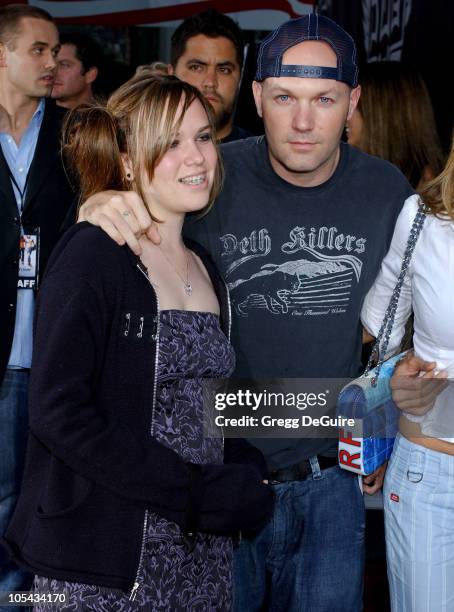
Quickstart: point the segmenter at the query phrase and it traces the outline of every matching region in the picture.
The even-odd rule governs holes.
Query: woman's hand
[[[448,384],[446,371],[438,371],[436,367],[436,362],[427,362],[411,353],[399,362],[391,379],[392,398],[400,410],[415,415],[421,416],[428,412],[433,406],[437,397]]]
[[[157,224],[152,221],[148,211],[141,197],[135,192],[104,191],[93,195],[84,202],[80,208],[77,222],[86,221],[101,228],[105,232],[119,245],[127,244],[136,255],[140,255],[142,251],[139,241],[140,237],[145,235],[155,244],[159,244],[161,240]]]

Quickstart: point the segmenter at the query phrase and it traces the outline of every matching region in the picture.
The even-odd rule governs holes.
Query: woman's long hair
[[[361,71],[360,81],[362,89],[358,109],[363,120],[363,125],[357,146],[363,151],[389,161],[400,169],[415,189],[429,174],[429,178],[435,177],[441,172],[443,165],[443,154],[436,127],[432,104],[425,84],[421,76],[410,67],[398,62],[387,61],[366,64]]]
[[[454,133],[451,148],[451,150],[445,168],[437,177],[429,182],[421,192],[421,196],[427,208],[430,213],[442,218],[448,217],[454,222]]]
[[[156,167],[170,147],[176,135],[187,110],[194,100],[199,100],[206,111],[214,139],[215,131],[212,108],[195,87],[172,76],[143,72],[130,79],[111,95],[106,106],[96,104],[80,106],[69,113],[63,128],[63,150],[65,158],[79,181],[81,202],[97,192],[108,190],[124,191],[133,189],[143,198],[142,178],[146,175],[151,182]],[[223,169],[219,156],[208,205],[202,212],[207,211],[219,193],[222,186]],[[127,177],[123,162],[124,154],[129,160],[134,176],[133,182]],[[176,115],[181,107],[181,114]]]

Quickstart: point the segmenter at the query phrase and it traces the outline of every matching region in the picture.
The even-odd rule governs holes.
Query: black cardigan
[[[150,437],[158,314],[156,295],[138,258],[126,247],[120,247],[98,228],[81,223],[69,230],[60,241],[51,257],[37,304],[34,356],[30,382],[30,432],[24,477],[19,501],[3,542],[18,563],[40,575],[78,582],[131,589],[137,572],[142,542],[145,510],[149,509],[185,528],[186,517],[194,514],[189,501],[198,508],[197,524],[200,531],[218,534],[228,534],[260,525],[269,517],[272,509],[272,492],[260,481],[266,474],[263,461],[257,450],[243,441],[226,441],[224,465],[208,465],[201,468],[197,500],[192,489],[194,471],[176,453]],[[187,246],[201,257],[213,283],[221,308],[221,325],[227,334],[230,323],[228,294],[210,259],[198,244],[187,241]],[[140,317],[144,327],[139,335]]]

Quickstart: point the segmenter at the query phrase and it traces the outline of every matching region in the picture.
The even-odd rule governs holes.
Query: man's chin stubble
[[[225,126],[229,124],[230,121],[232,116],[232,112],[231,110],[227,111],[228,110],[223,109],[220,115],[216,115],[216,131],[218,131],[222,130]]]

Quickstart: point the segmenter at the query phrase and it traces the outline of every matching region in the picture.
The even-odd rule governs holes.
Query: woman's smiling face
[[[218,158],[208,117],[200,101],[196,99],[191,103],[184,116],[170,148],[155,167],[152,181],[143,180],[143,191],[151,212],[156,218],[164,221],[171,216],[199,210],[205,207],[209,200]]]

